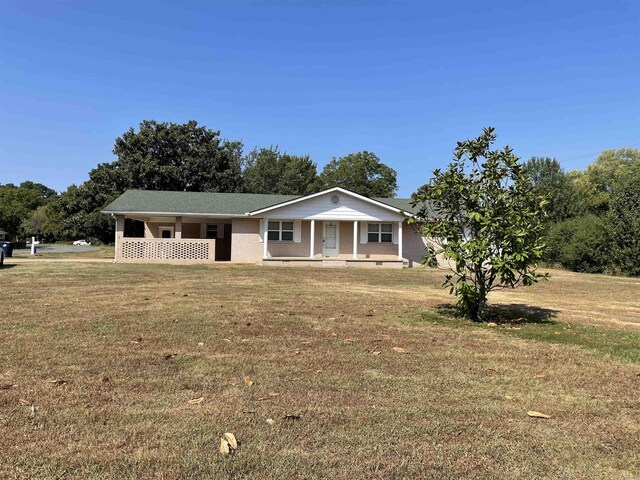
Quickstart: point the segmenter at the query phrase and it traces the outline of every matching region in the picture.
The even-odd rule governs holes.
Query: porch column
[[[358,221],[354,221],[353,224],[353,259],[357,259],[357,255],[358,237]]]
[[[398,225],[398,259],[403,259],[403,238],[402,234],[403,230],[403,223],[401,220]]]
[[[124,233],[124,229],[125,217],[122,215],[118,215],[114,218],[116,219],[115,236],[115,249],[114,262],[117,262],[119,255],[120,257],[119,249],[121,242],[122,237],[123,239]]]
[[[263,257],[265,260],[268,256],[268,219],[264,217],[263,222],[264,225],[263,230]]]
[[[177,216],[175,220],[174,238],[177,239],[181,239],[182,237],[182,218],[181,216]]]
[[[310,249],[309,258],[314,258],[315,244],[315,220],[311,220],[310,225]]]

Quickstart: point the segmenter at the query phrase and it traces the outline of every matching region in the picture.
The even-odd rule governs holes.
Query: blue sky
[[[243,139],[245,147],[277,145],[290,153],[309,154],[321,167],[332,158],[363,149],[373,151],[398,172],[399,196],[408,196],[428,178],[432,169],[447,165],[456,141],[479,135],[483,126],[496,126],[499,144],[509,143],[520,157],[555,156],[568,169],[585,167],[604,149],[640,145],[640,2],[626,1],[589,2],[533,1],[525,2],[323,1],[179,1],[0,1],[0,184],[31,179],[63,191],[70,183],[81,183],[96,164],[113,160],[113,140],[143,119],[178,122],[194,119],[232,139]]]

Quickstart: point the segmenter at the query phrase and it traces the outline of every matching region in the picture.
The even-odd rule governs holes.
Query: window
[[[216,224],[207,224],[206,227],[206,238],[209,239],[217,239],[218,237],[218,225]]]
[[[368,223],[368,243],[393,243],[393,224],[389,223]]]
[[[268,237],[267,237],[269,241],[293,241],[294,235],[294,222],[290,221],[269,221],[268,224]]]

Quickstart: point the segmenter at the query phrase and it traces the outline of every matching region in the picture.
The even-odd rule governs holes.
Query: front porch
[[[312,265],[319,261],[325,266],[333,265],[340,266],[379,266],[386,263],[394,266],[403,265],[403,221],[388,222],[351,220],[281,220],[268,218],[260,220],[262,248],[262,261],[267,264],[289,264]]]
[[[115,260],[120,263],[202,264],[224,261],[231,261],[231,219],[172,216],[136,216],[118,215],[116,219]]]

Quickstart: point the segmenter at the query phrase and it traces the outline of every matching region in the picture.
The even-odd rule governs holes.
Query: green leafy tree
[[[184,124],[160,123],[150,120],[141,121],[137,132],[132,128],[116,139],[113,153],[119,158],[113,162],[100,164],[89,173],[89,180],[79,186],[72,185],[61,197],[56,204],[64,220],[63,235],[67,238],[88,238],[106,243],[113,241],[114,229],[114,220],[100,213],[104,207],[127,189],[232,192],[240,191],[242,187],[242,175],[241,168],[242,146],[240,142],[221,140],[219,132],[198,126],[194,120]]]
[[[588,211],[596,215],[603,215],[608,211],[610,199],[614,185],[619,179],[624,176],[629,168],[640,163],[640,149],[632,148],[623,148],[603,151],[592,164],[587,167],[586,171],[580,172],[570,172],[580,196],[584,198],[587,203]]]
[[[545,260],[552,263],[557,263],[570,270],[588,273],[603,273],[610,263],[610,237],[606,221],[602,218],[592,214],[588,214],[583,216],[566,220],[552,225],[549,230],[546,238],[547,248]]]
[[[9,234],[9,238],[14,239],[19,235],[22,222],[26,220],[37,208],[43,205],[55,198],[56,192],[42,184],[26,181],[17,186],[13,184],[0,185],[0,228],[4,229]]]
[[[305,195],[314,192],[317,175],[316,165],[308,155],[298,156],[281,153],[277,147],[254,149],[244,158],[244,173],[245,191],[251,193]]]
[[[612,249],[613,262],[623,274],[640,276],[640,161],[626,170],[626,174],[618,179],[614,185],[610,199],[610,208],[608,216]]]
[[[547,276],[536,273],[536,264],[541,258],[544,248],[541,238],[542,229],[541,220],[544,201],[536,194],[534,187],[523,166],[509,147],[499,150],[490,150],[496,138],[493,128],[486,128],[478,138],[457,143],[453,160],[445,171],[435,170],[433,179],[414,193],[412,201],[418,212],[415,218],[428,220],[421,223],[422,234],[432,239],[433,243],[426,260],[438,255],[451,266],[445,282],[457,299],[457,303],[466,316],[475,321],[485,320],[488,293],[499,288],[513,288],[523,285],[530,285]]]
[[[572,180],[562,168],[556,159],[545,157],[532,157],[525,165],[527,173],[531,179],[535,189],[538,194],[544,196],[548,203],[546,207],[546,218],[549,223],[556,223],[581,214],[584,212],[584,206],[577,189]]]
[[[397,190],[397,172],[381,162],[378,156],[371,152],[364,151],[352,153],[340,158],[334,158],[325,166],[318,179],[318,191],[334,187],[341,187],[367,197],[393,197]]]

